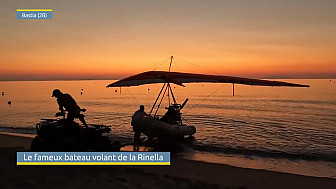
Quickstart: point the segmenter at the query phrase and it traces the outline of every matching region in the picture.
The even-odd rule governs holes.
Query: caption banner
[[[17,9],[17,19],[52,19],[52,9]]]
[[[170,152],[17,152],[17,165],[170,165]]]

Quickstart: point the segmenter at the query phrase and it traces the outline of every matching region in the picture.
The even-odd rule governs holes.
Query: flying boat
[[[212,75],[192,73],[175,72],[171,71],[171,67],[173,60],[173,55],[170,59],[169,71],[149,71],[137,74],[117,81],[108,85],[107,87],[128,87],[152,84],[162,84],[161,90],[157,96],[153,105],[149,113],[147,114],[139,113],[137,116],[136,113],[133,117],[132,123],[142,129],[142,132],[150,138],[169,138],[174,137],[183,138],[186,136],[193,136],[196,132],[196,127],[194,126],[184,124],[181,111],[189,100],[187,99],[182,103],[178,103],[174,95],[172,84],[185,87],[184,83],[227,83],[233,85],[233,97],[234,95],[234,85],[237,84],[255,86],[287,87],[310,87],[309,85],[305,85],[293,83],[260,79],[256,79],[218,75]],[[166,113],[161,117],[157,116],[158,111],[165,96],[167,96],[169,102]]]

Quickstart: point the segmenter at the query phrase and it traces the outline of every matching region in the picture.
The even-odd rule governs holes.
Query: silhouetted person
[[[10,101],[8,101],[8,104],[11,105],[13,103]]]
[[[4,96],[4,92],[2,92],[2,96]]]
[[[68,120],[73,121],[75,117],[76,118],[80,118],[78,119],[83,123],[86,128],[87,126],[87,125],[84,118],[84,115],[80,114],[80,108],[77,104],[75,100],[70,96],[72,95],[62,93],[59,89],[55,89],[52,94],[52,97],[55,97],[59,106],[59,111],[60,109],[61,113],[64,113],[64,109],[68,112],[67,117]]]
[[[136,115],[137,116],[147,115],[144,110],[144,106],[142,105],[140,105],[140,109],[136,111],[132,117],[132,121],[131,124],[133,127],[133,131],[135,132],[134,135],[134,142],[135,144],[139,144],[140,143],[141,129],[139,126],[135,125],[133,121]]]

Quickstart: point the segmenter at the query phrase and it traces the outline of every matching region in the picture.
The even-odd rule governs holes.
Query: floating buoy
[[[11,105],[13,103],[10,101],[8,101],[8,104]]]

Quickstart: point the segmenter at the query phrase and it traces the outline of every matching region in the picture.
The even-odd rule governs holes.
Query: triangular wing
[[[183,83],[199,83],[203,82],[212,83],[231,83],[248,85],[269,86],[278,86],[301,87],[310,87],[309,85],[305,85],[285,82],[275,81],[256,79],[244,78],[240,77],[224,76],[214,75],[198,74],[177,72],[155,71],[148,71],[150,72],[145,72],[132,76],[120,80],[110,84],[106,87],[122,87],[137,86],[146,84],[165,83],[173,83],[178,85],[183,86]]]

